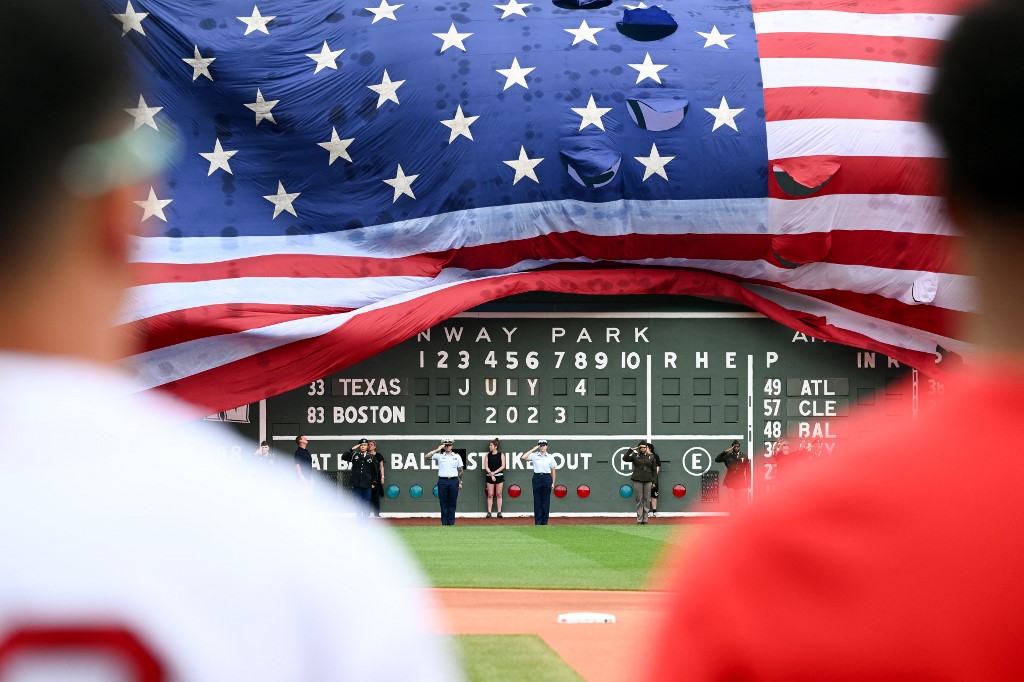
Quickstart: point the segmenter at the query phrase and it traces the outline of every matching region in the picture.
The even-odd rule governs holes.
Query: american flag
[[[669,0],[657,6],[616,2],[340,2],[264,0],[112,0],[106,5],[142,72],[138,96],[125,103],[125,121],[141,134],[175,130],[180,151],[165,176],[137,201],[144,232],[133,255],[136,277],[122,320],[145,344],[129,361],[147,389],[164,389],[215,411],[281,393],[371,356],[459,312],[500,297],[538,290],[590,294],[684,294],[730,298],[815,337],[867,348],[932,372],[936,350],[965,351],[958,329],[975,311],[971,282],[956,259],[957,238],[943,210],[937,177],[940,152],[921,120],[934,58],[966,0]]]

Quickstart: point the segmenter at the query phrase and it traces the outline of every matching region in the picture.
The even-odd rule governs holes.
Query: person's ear
[[[145,196],[146,189],[142,185],[134,184],[112,189],[95,198],[98,225],[101,240],[100,247],[111,263],[122,265],[128,263],[132,248],[132,240],[140,234],[139,208],[132,202]]]

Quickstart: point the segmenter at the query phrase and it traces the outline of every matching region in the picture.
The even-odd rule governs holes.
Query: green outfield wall
[[[723,467],[712,460],[735,439],[752,457],[749,473],[751,497],[769,493],[781,473],[776,450],[780,439],[788,440],[790,453],[811,460],[837,456],[873,427],[851,417],[860,407],[875,406],[891,417],[909,419],[943,387],[881,354],[822,342],[736,307],[703,305],[691,310],[501,311],[467,313],[448,320],[367,361],[249,408],[244,431],[256,441],[263,432],[282,461],[289,462],[297,434],[307,435],[325,485],[346,485],[346,464],[339,459],[361,437],[375,438],[387,464],[385,513],[437,514],[436,474],[426,453],[449,435],[466,462],[465,485],[459,499],[459,513],[479,513],[486,509],[482,463],[490,438],[499,437],[511,463],[505,481],[505,512],[532,511],[531,474],[518,456],[543,436],[560,463],[556,483],[566,486],[565,497],[552,499],[552,513],[629,514],[635,508],[629,492],[631,467],[621,456],[642,437],[651,439],[662,461],[659,512],[711,515],[724,512]],[[521,496],[510,497],[511,485],[521,486]]]

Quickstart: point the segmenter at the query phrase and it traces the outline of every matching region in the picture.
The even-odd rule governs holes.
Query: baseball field
[[[397,520],[391,524],[424,570],[445,613],[444,632],[453,636],[468,680],[586,680],[593,682],[627,679],[636,674],[628,657],[632,640],[645,629],[653,630],[662,603],[659,564],[669,549],[684,549],[708,528],[708,524],[661,517],[642,527],[629,518],[603,519],[553,518],[550,526],[534,526],[530,518],[460,519],[455,527],[441,527],[435,519]],[[560,614],[595,613],[615,615],[615,623],[558,623]]]

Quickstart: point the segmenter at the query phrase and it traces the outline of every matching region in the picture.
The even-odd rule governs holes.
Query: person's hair
[[[499,438],[497,438],[497,437],[490,441],[491,444],[495,445],[495,447],[499,452],[501,448],[501,444]]]
[[[266,446],[268,446],[268,442],[265,440],[263,441],[261,441],[260,445],[261,447]]]
[[[295,441],[297,445],[299,444],[301,439],[305,437],[304,435],[298,435],[295,439]]]
[[[927,119],[945,149],[947,190],[952,196],[966,200],[974,208],[1015,218],[1024,217],[1024,196],[1019,175],[1012,170],[1014,160],[1024,157],[1024,131],[1012,118],[1024,105],[1024,92],[1018,86],[1024,82],[1024,55],[1020,52],[1018,43],[1024,32],[1024,3],[1019,0],[991,0],[966,13],[953,30],[941,54],[936,77],[926,111]],[[985,115],[985,109],[990,106],[998,107],[999,121]]]
[[[61,172],[69,153],[82,145],[105,137],[118,117],[125,105],[127,85],[127,61],[121,49],[120,23],[102,12],[102,4],[91,0],[0,0],[0,91],[6,94],[4,106],[0,107],[0,130],[5,130],[4,163],[10,169],[0,187],[0,215],[4,216],[0,232],[0,269],[29,260],[47,245],[47,235],[25,223],[62,187]]]

